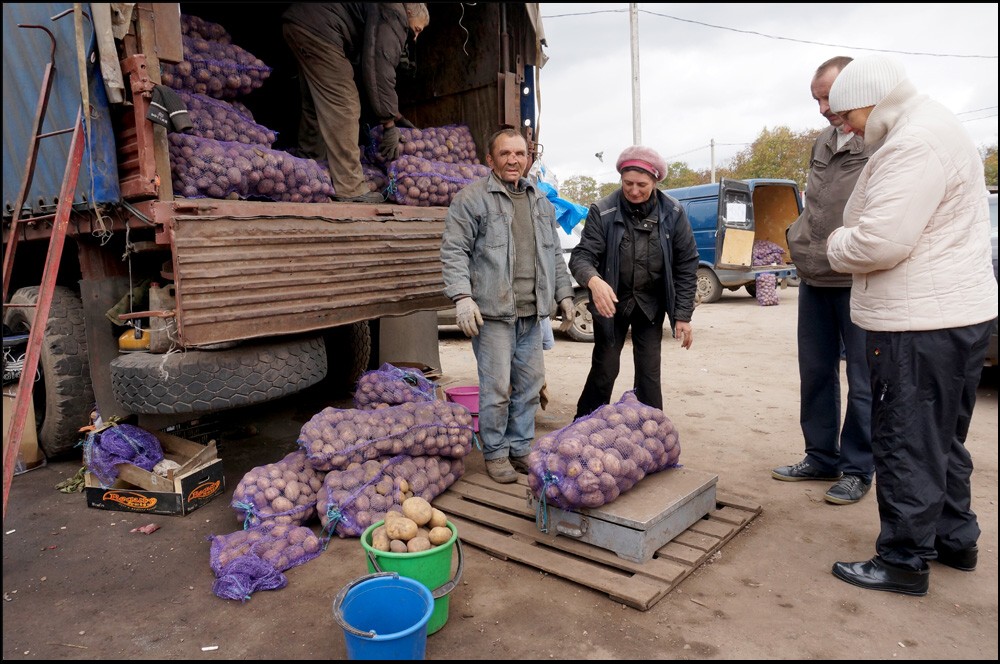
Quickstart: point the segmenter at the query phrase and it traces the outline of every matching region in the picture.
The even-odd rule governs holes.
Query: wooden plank
[[[613,600],[640,610],[648,610],[716,552],[761,512],[761,507],[748,501],[725,496],[716,502],[716,509],[656,551],[653,558],[645,562],[634,562],[620,557],[613,552],[567,536],[540,532],[535,522],[534,510],[528,507],[527,479],[520,475],[517,483],[499,485],[480,472],[461,479],[433,501],[433,505],[450,516],[463,542],[478,547],[503,560],[513,560],[605,593]]]

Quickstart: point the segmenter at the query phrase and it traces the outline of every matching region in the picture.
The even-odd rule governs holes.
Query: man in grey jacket
[[[557,300],[563,317],[562,331],[572,325],[574,289],[562,255],[553,204],[524,176],[528,164],[527,141],[514,128],[504,128],[489,139],[486,162],[492,171],[488,176],[465,187],[454,198],[448,210],[441,250],[445,295],[456,303],[457,324],[472,341],[479,377],[479,432],[487,473],[496,483],[515,483],[518,472],[528,473],[527,459],[534,436],[534,421],[545,376],[540,320],[549,317]]]
[[[825,494],[825,500],[834,504],[856,504],[869,490],[874,472],[870,422],[871,396],[865,352],[865,332],[850,319],[851,275],[837,272],[830,265],[826,252],[827,238],[834,229],[843,226],[843,209],[866,162],[879,145],[865,145],[863,137],[844,131],[843,120],[830,110],[828,98],[833,81],[852,58],[839,56],[820,64],[811,81],[811,93],[830,124],[817,138],[812,150],[803,212],[786,232],[787,245],[799,276],[797,345],[800,379],[800,423],[805,443],[805,459],[795,464],[774,469],[771,477],[784,481],[837,481]],[[840,369],[842,350],[845,356],[848,390],[846,411],[841,423]]]

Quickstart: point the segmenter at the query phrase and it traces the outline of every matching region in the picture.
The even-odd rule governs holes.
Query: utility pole
[[[639,68],[638,25],[638,3],[629,3],[630,23],[631,53],[632,80],[633,144],[641,145],[641,128],[639,83],[640,79]]]
[[[715,184],[716,180],[715,159],[715,142],[713,137],[710,141],[710,153],[711,175],[711,183]]]

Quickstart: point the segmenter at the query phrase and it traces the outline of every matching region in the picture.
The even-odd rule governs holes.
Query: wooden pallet
[[[717,492],[716,509],[657,550],[652,559],[642,563],[631,562],[607,550],[561,535],[545,534],[536,526],[535,511],[528,506],[528,490],[526,476],[520,475],[517,484],[497,484],[483,473],[474,473],[461,479],[433,501],[433,505],[445,512],[458,531],[461,540],[504,560],[514,560],[605,593],[613,600],[644,611],[654,605],[761,513],[762,506]]]

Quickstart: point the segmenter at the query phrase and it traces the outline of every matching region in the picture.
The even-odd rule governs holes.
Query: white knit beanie
[[[873,55],[853,60],[839,73],[830,90],[829,99],[830,110],[837,113],[873,106],[883,100],[899,83],[907,78],[906,73],[901,63],[892,58],[880,55]]]

